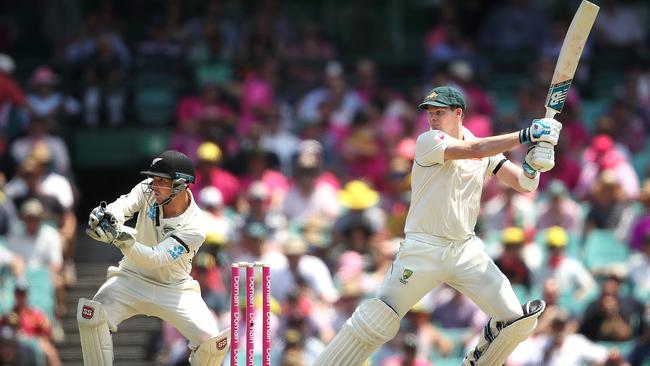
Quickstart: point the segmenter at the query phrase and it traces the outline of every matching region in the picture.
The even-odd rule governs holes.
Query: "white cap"
[[[0,71],[8,74],[12,74],[15,69],[15,64],[12,58],[8,55],[4,54],[0,54]]]
[[[223,196],[221,192],[217,187],[209,186],[202,189],[199,193],[199,200],[202,206],[207,207],[219,207],[223,205]]]

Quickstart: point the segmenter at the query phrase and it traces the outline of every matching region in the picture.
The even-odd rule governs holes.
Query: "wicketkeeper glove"
[[[534,170],[541,172],[546,172],[550,170],[554,167],[554,146],[546,142],[541,142],[534,145],[529,148],[525,157],[524,170],[526,170],[526,166]]]
[[[92,211],[89,218],[88,228],[86,230],[87,235],[98,241],[113,244],[119,247],[132,245],[135,241],[136,230],[127,226],[120,224],[113,214],[106,210],[106,202],[102,201],[99,206]]]
[[[563,124],[552,118],[533,119],[530,127],[520,130],[519,135],[519,139],[521,144],[528,143],[547,142],[553,145],[557,145],[561,129]]]

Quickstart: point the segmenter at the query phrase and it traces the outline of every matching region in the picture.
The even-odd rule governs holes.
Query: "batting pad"
[[[78,304],[77,315],[77,319],[80,335],[84,365],[103,366],[111,366],[113,363],[113,345],[108,325],[106,312],[102,308],[102,304],[96,301],[80,298]]]
[[[210,366],[221,365],[230,345],[230,327],[222,331],[216,336],[211,338],[199,345],[197,349],[192,351],[190,356],[189,361],[192,366]]]
[[[355,311],[351,318],[347,320],[342,328],[317,359],[314,366],[358,366],[363,364],[377,348],[394,337],[398,332],[400,324],[400,319],[393,309],[379,299],[375,298],[363,302]]]
[[[545,308],[545,303],[541,300],[533,300],[524,305],[524,315],[502,329],[498,335],[492,342],[484,353],[477,359],[476,366],[488,366],[503,365],[507,357],[509,356],[519,343],[526,339],[530,335],[537,325],[537,318],[541,315]]]

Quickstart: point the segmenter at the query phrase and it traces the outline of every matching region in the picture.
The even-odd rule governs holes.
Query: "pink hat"
[[[396,151],[397,156],[410,160],[414,160],[416,141],[412,138],[404,138],[399,142],[397,146]]]
[[[40,66],[32,73],[30,81],[35,84],[52,84],[56,82],[57,78],[56,74],[50,67],[46,66]]]

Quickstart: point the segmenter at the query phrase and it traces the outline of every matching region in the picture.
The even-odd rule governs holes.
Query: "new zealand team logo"
[[[402,277],[400,278],[400,282],[404,284],[406,284],[408,283],[408,279],[412,276],[413,272],[412,270],[408,269],[404,269],[403,274],[402,272]]]

